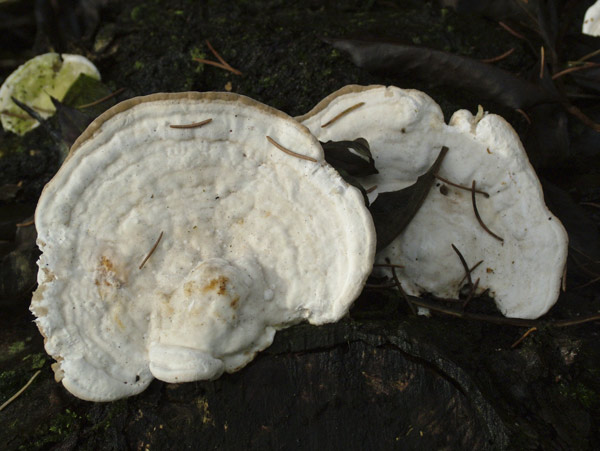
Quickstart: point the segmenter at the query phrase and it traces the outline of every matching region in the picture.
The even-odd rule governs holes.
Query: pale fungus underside
[[[218,378],[223,372],[234,372],[250,362],[256,353],[270,345],[277,330],[305,320],[315,325],[335,321],[344,315],[361,290],[372,267],[375,250],[374,226],[360,191],[348,185],[325,160],[317,140],[304,127],[286,115],[246,97],[226,93],[157,94],[131,99],[113,107],[93,122],[72,147],[70,155],[41,196],[36,213],[39,245],[43,253],[39,261],[39,287],[30,306],[43,335],[47,352],[57,359],[56,375],[69,391],[86,400],[107,401],[139,393],[156,377],[169,383]],[[277,145],[306,158],[297,158],[278,149]]]

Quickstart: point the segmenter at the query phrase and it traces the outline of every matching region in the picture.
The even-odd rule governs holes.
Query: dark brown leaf
[[[437,158],[429,170],[424,174],[420,176],[414,184],[399,191],[384,193],[380,194],[369,208],[374,220],[377,236],[377,252],[387,246],[406,228],[418,211],[426,198],[435,180],[435,175],[438,171],[449,148],[443,146]]]
[[[490,99],[514,109],[524,109],[538,104],[558,101],[556,94],[545,90],[502,69],[473,59],[433,49],[381,40],[351,39],[327,39],[326,41],[338,49],[348,52],[356,65],[371,71],[384,72],[388,75],[410,75],[435,84],[441,84],[466,89],[484,98]]]
[[[346,171],[349,175],[358,177],[377,174],[378,172],[374,164],[374,160],[371,154],[368,142],[362,138],[351,141],[329,141],[321,144],[324,151],[326,161],[339,171],[342,170]]]
[[[93,119],[93,118],[75,108],[68,106],[52,97],[52,101],[56,109],[56,113],[61,130],[62,141],[63,140],[69,148],[73,143],[85,129]]]

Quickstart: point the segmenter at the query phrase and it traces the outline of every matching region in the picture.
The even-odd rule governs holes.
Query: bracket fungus
[[[0,88],[0,112],[1,122],[4,129],[22,135],[39,125],[38,121],[26,115],[24,111],[12,101],[13,97],[35,110],[43,117],[47,118],[53,115],[55,111],[51,96],[61,101],[81,73],[100,80],[100,74],[97,68],[85,57],[78,55],[68,54],[46,53],[32,58],[15,70],[4,82]]]
[[[587,9],[585,14],[584,19],[582,26],[582,33],[593,36],[600,36],[600,0],[598,0]]]
[[[440,178],[406,228],[386,247],[378,252],[376,262],[403,265],[395,271],[406,292],[417,295],[428,292],[441,297],[455,297],[467,279],[461,260],[465,260],[469,268],[484,260],[470,272],[468,280],[478,280],[479,293],[488,288],[500,311],[508,317],[533,318],[541,316],[557,301],[566,260],[568,241],[564,227],[545,205],[541,186],[516,133],[501,116],[480,112],[475,116],[465,110],[455,112],[449,123],[445,123],[440,107],[429,97],[420,91],[380,86],[347,86],[325,98],[307,114],[298,118],[321,141],[364,138],[368,141],[379,173],[360,179],[366,188],[378,186],[369,196],[373,199],[380,193],[396,191],[411,185],[428,170],[444,146],[449,149],[437,174]],[[449,183],[461,185],[465,190]]]
[[[250,362],[256,353],[270,345],[277,330],[305,320],[316,325],[341,319],[360,292],[373,266],[376,232],[360,191],[346,183],[324,160],[319,142],[301,125],[283,113],[245,97],[226,93],[173,93],[134,98],[118,104],[97,118],[74,144],[63,165],[41,195],[35,217],[40,249],[38,287],[31,304],[48,353],[57,359],[56,375],[68,390],[80,398],[97,401],[113,400],[141,392],[154,377],[170,383],[218,378],[223,372],[234,372]],[[284,153],[278,146],[305,158]]]

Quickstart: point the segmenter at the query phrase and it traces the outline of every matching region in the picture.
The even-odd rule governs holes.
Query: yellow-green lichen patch
[[[0,89],[0,117],[3,128],[20,135],[24,134],[38,125],[37,121],[31,118],[12,101],[13,97],[29,106],[45,118],[51,116],[55,110],[51,100],[52,96],[60,101],[80,74],[84,74],[100,80],[100,75],[96,67],[88,60],[84,56],[52,53],[47,53],[36,57],[28,61],[13,72],[5,81]]]

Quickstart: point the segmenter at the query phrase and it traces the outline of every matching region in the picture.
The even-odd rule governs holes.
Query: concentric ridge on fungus
[[[272,342],[275,331],[306,319],[315,325],[337,320],[347,312],[371,271],[375,249],[374,225],[359,191],[347,184],[324,160],[320,144],[303,126],[282,113],[243,96],[224,93],[178,93],[135,98],[116,105],[93,122],[72,147],[69,157],[41,196],[35,215],[41,253],[37,288],[31,306],[43,335],[47,352],[57,359],[56,375],[68,390],[85,400],[106,401],[139,393],[156,377],[170,383],[215,378],[243,367]],[[314,161],[301,159],[283,152],[267,141],[266,136],[285,148]],[[202,126],[187,128],[170,127],[204,122]]]

